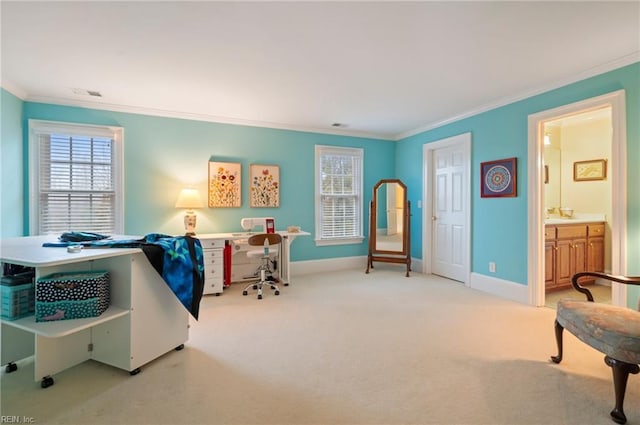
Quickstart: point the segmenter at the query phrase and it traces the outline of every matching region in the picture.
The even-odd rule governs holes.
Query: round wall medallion
[[[487,188],[493,192],[502,192],[508,188],[510,184],[511,180],[511,175],[509,171],[505,166],[499,165],[495,165],[488,170],[486,174],[485,181]]]

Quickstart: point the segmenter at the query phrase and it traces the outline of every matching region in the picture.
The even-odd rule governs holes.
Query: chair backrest
[[[251,236],[248,240],[248,244],[252,246],[264,246],[265,239],[269,240],[269,245],[276,245],[282,243],[282,235],[275,233],[262,233]]]

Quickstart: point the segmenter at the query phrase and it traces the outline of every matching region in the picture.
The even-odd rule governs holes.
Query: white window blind
[[[31,233],[44,234],[56,234],[68,231],[89,231],[107,234],[122,233],[122,194],[120,174],[122,169],[120,147],[118,133],[109,128],[98,128],[87,126],[49,126],[36,123],[32,129],[32,146],[33,150],[32,163],[36,162],[36,170],[32,170],[32,225]]]
[[[323,146],[316,146],[316,240],[332,243],[354,243],[362,240],[362,181],[363,151],[360,149]]]

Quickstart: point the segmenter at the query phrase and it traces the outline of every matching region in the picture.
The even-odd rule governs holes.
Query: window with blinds
[[[88,231],[106,234],[122,233],[122,184],[120,176],[122,170],[121,157],[121,129],[86,126],[56,125],[51,123],[33,122],[31,126],[32,163],[36,166],[31,168],[32,177],[31,234],[56,234],[68,231]]]
[[[332,147],[328,146],[316,146],[316,244],[341,244],[361,242],[363,238],[362,233],[362,183],[363,153],[362,149]]]

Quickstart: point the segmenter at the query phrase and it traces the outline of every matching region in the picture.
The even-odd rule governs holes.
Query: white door
[[[432,273],[458,281],[465,282],[467,277],[467,265],[468,239],[467,219],[468,179],[467,173],[468,161],[466,148],[462,145],[455,145],[434,150],[432,158],[433,186],[432,219]]]

